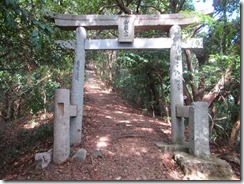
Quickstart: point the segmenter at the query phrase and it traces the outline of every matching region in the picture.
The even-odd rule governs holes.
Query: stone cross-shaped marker
[[[75,106],[70,104],[70,91],[67,89],[56,89],[55,92],[55,102],[54,123],[54,140],[53,155],[53,159],[54,163],[58,163],[58,164],[63,162],[69,157],[70,151],[70,118],[73,117],[77,116],[77,106]]]

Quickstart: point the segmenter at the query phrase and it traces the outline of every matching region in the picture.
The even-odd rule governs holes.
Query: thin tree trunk
[[[164,107],[166,114],[167,119],[167,123],[170,124],[171,123],[170,120],[170,112],[169,108],[165,103]]]
[[[192,99],[187,87],[185,83],[183,81],[183,86],[184,100],[186,105],[191,105],[192,103]]]
[[[161,115],[160,103],[160,99],[158,91],[157,91],[155,82],[153,76],[151,72],[148,72],[147,74],[149,81],[149,87],[152,93],[153,99],[155,103],[153,106],[156,114],[159,115]]]
[[[234,125],[232,129],[231,134],[229,140],[229,146],[232,147],[234,143],[234,142],[237,132],[240,128],[240,112],[237,119],[237,120]]]
[[[210,130],[210,132],[211,134],[215,125],[216,113],[216,108],[215,104],[210,105],[212,106],[210,115],[211,123]]]

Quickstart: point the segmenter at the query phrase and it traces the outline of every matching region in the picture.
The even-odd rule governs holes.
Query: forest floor
[[[96,76],[94,70],[86,70],[85,101],[83,117],[83,130],[82,143],[71,148],[74,151],[83,148],[87,150],[86,160],[78,162],[70,158],[62,164],[58,165],[51,162],[46,168],[37,170],[34,158],[36,153],[48,151],[53,145],[53,136],[40,135],[45,137],[41,142],[29,145],[28,148],[23,150],[19,157],[11,160],[11,162],[7,162],[9,155],[5,155],[5,161],[0,169],[0,178],[4,180],[184,180],[184,174],[180,167],[172,158],[172,154],[163,152],[156,146],[155,142],[161,142],[170,143],[171,131],[170,124],[159,118],[155,118],[148,116],[142,114],[142,110],[136,109],[129,105],[118,97],[101,82]],[[46,113],[44,117],[40,116],[34,120],[35,124],[31,119],[20,122],[18,127],[5,130],[5,136],[0,144],[1,154],[5,154],[1,148],[4,148],[3,144],[7,147],[17,145],[16,141],[23,142],[20,136],[16,134],[18,128],[24,128],[28,130],[36,128],[42,123],[47,124],[52,124],[53,118],[51,113]],[[223,152],[231,152],[226,148],[219,148],[211,143],[211,152],[217,156],[221,156]],[[237,179],[240,179],[240,165],[234,163],[230,163]],[[48,130],[46,126],[42,131],[52,131],[53,129]],[[234,154],[240,158],[240,154],[232,152]],[[25,137],[25,141],[31,141]],[[22,133],[22,139],[25,134]]]

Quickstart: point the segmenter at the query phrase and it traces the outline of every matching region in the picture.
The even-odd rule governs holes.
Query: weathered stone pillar
[[[183,144],[185,143],[184,132],[184,119],[181,117],[177,117],[176,114],[176,106],[183,106],[183,82],[182,84],[183,74],[182,56],[181,43],[181,30],[180,26],[176,25],[175,25],[171,27],[170,32],[170,37],[173,41],[173,43],[170,50],[170,91],[171,97],[170,95],[171,105],[171,119],[172,143],[179,144]]]
[[[69,157],[70,151],[70,100],[70,91],[67,89],[56,89],[55,92],[55,98],[54,127],[54,140],[53,155],[53,159],[54,163],[58,164],[63,162]]]
[[[75,55],[75,59],[73,71],[72,81],[71,100],[71,104],[77,106],[77,116],[71,118],[70,131],[70,141],[71,145],[78,144],[82,143],[81,142],[82,126],[83,104],[84,84],[84,78],[85,58],[85,48],[86,30],[82,27],[77,27],[76,32],[76,36]]]
[[[205,102],[193,102],[189,109],[189,153],[195,156],[206,157],[210,156],[209,137],[209,127],[208,108],[208,104]]]

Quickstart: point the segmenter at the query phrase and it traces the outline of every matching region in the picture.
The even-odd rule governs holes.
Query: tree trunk
[[[116,0],[117,3],[121,11],[127,14],[131,14],[134,12],[126,6],[124,5],[123,0]]]
[[[164,99],[163,101],[164,96],[163,93],[164,89],[163,84],[164,80],[163,82],[162,72],[161,74],[160,69],[159,71],[153,62],[153,67],[155,75],[159,78],[160,82],[160,88],[161,88],[158,93],[159,99],[160,117],[161,116],[163,115],[163,110],[160,110],[164,107],[163,103]],[[166,116],[168,116],[168,113],[166,109],[164,108]]]
[[[184,100],[186,105],[191,105],[192,103],[192,99],[187,87],[185,83],[183,81],[183,86]]]
[[[224,73],[221,78],[215,86],[208,94],[204,95],[203,100],[205,102],[207,102],[210,107],[211,104],[218,96],[221,90],[223,90],[224,86],[231,81],[230,68],[227,68],[225,72]]]
[[[229,140],[229,146],[232,147],[233,146],[237,131],[240,129],[240,112],[237,119],[237,120],[234,125],[232,129],[231,134]]]
[[[210,110],[211,108],[210,113],[211,124],[210,128],[210,132],[211,134],[215,125],[216,113],[216,108],[215,104],[211,104]]]
[[[201,101],[201,99],[199,95],[197,86],[194,83],[194,79],[192,74],[194,71],[192,64],[191,57],[191,53],[190,49],[185,49],[186,60],[188,71],[191,73],[189,74],[191,89],[192,89],[193,99],[195,101]]]
[[[152,74],[151,72],[147,72],[147,74],[149,81],[149,87],[152,93],[153,99],[155,103],[153,106],[156,114],[159,115],[161,115],[160,100],[159,94],[156,88],[155,79],[154,79]]]

